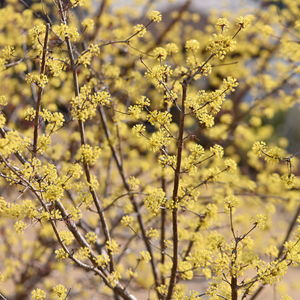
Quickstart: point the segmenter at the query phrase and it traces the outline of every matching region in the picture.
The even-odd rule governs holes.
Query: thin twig
[[[151,258],[150,261],[152,271],[156,287],[159,286],[158,276],[157,273],[156,266],[152,249],[151,244],[146,234],[146,231],[139,207],[135,199],[134,194],[130,193],[130,187],[127,181],[124,169],[120,159],[118,156],[117,152],[112,143],[109,130],[107,124],[106,116],[104,111],[102,107],[99,107],[98,110],[101,118],[101,122],[104,129],[104,132],[106,137],[117,167],[120,176],[125,189],[126,189],[129,194],[129,198],[137,217],[137,220],[141,231],[142,239],[143,240],[147,250],[149,253]],[[157,290],[157,294],[160,299],[161,296]]]
[[[44,88],[43,86],[39,86],[35,111],[34,126],[33,147],[33,156],[36,156],[37,152],[38,139],[39,127],[39,116],[41,108],[41,101]],[[47,22],[46,27],[43,48],[41,66],[40,75],[45,75],[46,65],[46,59],[48,48],[49,33],[50,29],[50,24],[48,23]]]
[[[86,178],[89,185],[89,190],[92,197],[98,213],[99,215],[101,224],[105,239],[105,243],[111,240],[107,222],[104,214],[102,208],[100,201],[96,192],[92,186],[92,180],[90,171],[88,163],[84,161],[83,165]],[[78,97],[80,96],[79,85],[76,66],[74,56],[72,44],[70,39],[68,35],[65,38],[65,40],[67,45],[70,62],[73,77],[73,81],[75,96]],[[81,145],[86,145],[85,131],[84,124],[82,120],[78,120],[79,132],[80,130]],[[61,17],[63,24],[67,25],[67,21],[66,17],[61,0],[58,0],[58,5]],[[109,249],[108,253],[110,260],[110,269],[112,273],[114,269],[113,257],[111,252]]]
[[[173,243],[173,259],[172,257],[173,262],[171,272],[171,276],[169,284],[168,292],[165,300],[170,300],[172,297],[174,289],[176,282],[176,277],[178,265],[178,246],[179,242],[178,237],[178,221],[177,217],[178,209],[177,204],[178,206],[178,195],[180,179],[181,167],[182,154],[183,146],[183,139],[185,120],[185,103],[187,96],[187,88],[188,86],[186,80],[182,84],[182,98],[180,120],[179,127],[179,131],[177,143],[177,156],[176,167],[174,176],[174,180],[173,193],[172,198],[174,207],[172,210],[172,221]]]

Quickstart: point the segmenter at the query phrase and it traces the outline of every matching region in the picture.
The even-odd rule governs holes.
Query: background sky
[[[222,10],[226,9],[235,10],[243,8],[248,9],[246,10],[252,9],[255,7],[255,3],[253,1],[249,0],[193,0],[192,5],[196,8],[203,10],[209,10],[213,9]],[[117,5],[120,6],[127,4],[135,5],[133,0],[119,0]],[[163,0],[159,0],[161,1],[157,1],[158,5],[160,6],[171,5],[169,1]],[[185,2],[184,0],[176,0],[173,5],[178,5]]]

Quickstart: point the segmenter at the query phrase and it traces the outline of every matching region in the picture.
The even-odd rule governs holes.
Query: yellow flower
[[[6,121],[6,120],[3,114],[1,112],[0,114],[0,128],[1,128],[5,125]]]
[[[234,50],[236,45],[236,41],[234,40],[229,36],[225,36],[222,34],[213,34],[213,36],[210,40],[209,45],[208,43],[207,50],[209,51],[217,57],[222,60],[228,53]]]
[[[216,25],[219,30],[220,27],[221,31],[222,32],[223,32],[227,31],[229,27],[229,23],[227,19],[225,18],[218,18],[216,24]]]
[[[132,176],[128,179],[128,183],[129,185],[131,190],[135,190],[139,187],[140,183],[140,180],[137,178],[133,176]]]
[[[150,11],[148,14],[148,16],[149,20],[150,20],[154,22],[161,22],[162,18],[162,16],[160,12],[158,11]]]
[[[157,229],[151,228],[148,230],[147,229],[146,236],[151,239],[153,238],[157,238],[159,237],[159,233]]]
[[[108,275],[108,281],[112,287],[114,287],[118,284],[117,283],[121,277],[121,276],[120,272],[116,271],[113,272]]]
[[[121,224],[125,226],[127,226],[127,227],[132,225],[134,221],[134,218],[131,216],[125,215],[127,216],[123,216],[121,220]]]
[[[41,300],[46,299],[46,294],[44,290],[37,288],[38,289],[34,289],[31,293],[31,298],[37,300]]]
[[[155,215],[157,214],[164,205],[166,201],[166,199],[164,191],[160,188],[150,188],[150,187],[146,190],[148,194],[144,199],[144,202],[146,207],[149,211]]]
[[[86,30],[87,32],[91,33],[94,28],[94,20],[90,18],[87,18],[82,21],[82,25]]]
[[[225,207],[228,212],[230,208],[231,209],[232,209],[237,207],[240,203],[239,199],[236,197],[232,195],[228,196],[227,196],[224,201]]]
[[[255,142],[252,147],[253,152],[257,155],[260,156],[262,156],[262,152],[265,152],[266,150],[266,143],[261,141],[257,141],[259,142]]]
[[[100,254],[102,255],[98,255],[96,258],[96,261],[97,265],[101,266],[102,267],[106,267],[109,263],[110,260],[108,255],[106,254]]]
[[[231,171],[232,171],[236,170],[237,166],[236,162],[232,159],[226,159],[224,162],[225,166]]]
[[[210,151],[219,158],[222,158],[224,154],[224,151],[222,146],[215,144],[217,145],[215,145],[212,147],[210,147]]]
[[[152,54],[156,59],[161,60],[165,60],[167,57],[168,53],[164,48],[160,47],[156,47],[153,51]]]
[[[144,125],[140,124],[136,124],[138,125],[135,125],[132,129],[133,134],[139,136],[145,133],[146,129]]]
[[[179,52],[179,50],[178,46],[174,43],[170,43],[166,44],[165,48],[168,54],[168,55],[175,54]]]
[[[33,73],[28,73],[25,78],[26,82],[29,83],[33,83],[37,85],[39,87],[44,88],[48,82],[48,80],[47,76],[43,74]]]
[[[96,233],[92,232],[88,232],[85,236],[85,237],[88,242],[88,243],[93,244],[95,244],[97,240],[97,236]]]
[[[66,251],[65,253],[65,250],[61,248],[62,249],[59,249],[55,250],[55,254],[57,259],[60,260],[61,260],[65,259],[69,257],[69,255]]]
[[[117,254],[118,252],[119,254],[120,248],[118,244],[115,240],[112,239],[106,242],[106,248],[113,254]]]
[[[197,40],[193,39],[191,40],[186,41],[185,46],[185,48],[189,51],[196,51],[200,49],[200,44]]]
[[[79,259],[81,260],[86,259],[88,259],[90,256],[90,252],[91,252],[89,248],[87,247],[80,247],[78,251],[76,252],[74,256]]]
[[[91,146],[87,144],[85,144],[81,146],[77,154],[77,157],[84,163],[91,165],[95,164],[101,152],[101,150],[98,146],[94,147]]]
[[[141,258],[142,260],[146,262],[146,263],[150,261],[151,259],[150,253],[147,251],[142,251],[140,252]]]
[[[4,106],[8,104],[7,98],[3,95],[1,95],[0,98],[0,105]]]
[[[57,285],[52,288],[52,292],[55,298],[59,300],[63,300],[66,299],[67,293],[67,289],[61,284],[59,284]]]
[[[22,221],[17,221],[14,225],[15,229],[17,233],[22,233],[26,227],[26,223],[25,223]]]
[[[74,242],[74,237],[72,233],[69,231],[63,230],[65,231],[60,231],[59,233],[61,240],[65,243],[63,244],[68,245],[72,244],[73,240]]]
[[[262,214],[260,214],[256,215],[253,219],[253,223],[256,224],[257,224],[258,228],[262,229],[263,230],[267,228],[268,224],[268,218],[267,216]]]
[[[252,15],[247,15],[249,16],[242,17],[238,17],[236,21],[237,25],[244,29],[245,28],[249,27],[254,19],[254,16]]]
[[[146,27],[142,24],[138,24],[134,26],[134,33],[139,37],[144,37],[144,35],[145,35],[147,31]]]

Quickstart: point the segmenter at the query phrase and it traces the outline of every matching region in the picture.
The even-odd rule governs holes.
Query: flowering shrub
[[[284,0],[280,11],[275,4],[260,9],[253,15],[223,17],[211,14],[204,28],[199,28],[199,15],[188,10],[192,2],[188,0],[171,14],[171,19],[164,22],[164,14],[149,7],[149,1],[138,1],[141,9],[114,6],[114,1],[101,1],[99,8],[90,0],[73,1],[57,0],[29,4],[25,1],[8,0],[0,10],[0,79],[0,216],[1,240],[0,289],[3,299],[142,299],[141,292],[150,299],[257,299],[267,285],[282,284],[286,272],[300,263],[299,206],[299,164],[296,153],[288,153],[288,140],[275,130],[274,116],[285,113],[297,103],[299,95],[297,76],[299,72],[299,7],[294,0]],[[283,288],[277,292],[285,299],[291,299]]]

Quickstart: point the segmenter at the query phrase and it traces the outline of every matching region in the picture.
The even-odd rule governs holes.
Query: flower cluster
[[[96,112],[96,109],[98,105],[107,105],[109,104],[111,99],[109,94],[105,91],[100,91],[102,92],[97,92],[93,94],[92,95],[87,92],[84,92],[80,94],[80,96],[75,97],[71,99],[72,111],[72,116],[77,119],[83,121],[85,121],[95,116]]]
[[[93,147],[88,144],[85,144],[81,146],[77,154],[78,159],[85,164],[91,165],[95,164],[101,152],[101,149],[98,147]]]

